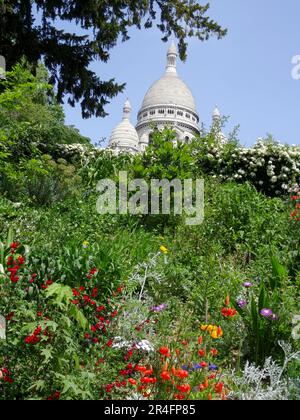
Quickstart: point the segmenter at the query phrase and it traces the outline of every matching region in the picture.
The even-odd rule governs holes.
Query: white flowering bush
[[[255,145],[251,148],[244,148],[233,143],[229,143],[225,145],[218,145],[208,137],[195,146],[194,154],[197,166],[206,174],[212,175],[218,177],[225,181],[248,182],[252,183],[257,189],[269,195],[276,196],[285,195],[295,183],[299,182],[300,176],[300,146],[291,146],[278,143],[271,140],[267,140],[259,139]]]

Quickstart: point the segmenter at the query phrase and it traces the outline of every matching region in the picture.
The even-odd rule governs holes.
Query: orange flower
[[[228,294],[225,301],[225,305],[226,307],[230,306],[230,297]]]
[[[169,365],[170,364],[166,363],[163,368],[163,371],[168,371]]]
[[[200,336],[198,339],[198,344],[201,345],[203,344],[203,336]]]
[[[172,374],[175,376],[177,376],[177,371],[175,367],[173,365],[172,370]]]
[[[208,395],[208,400],[211,401],[213,400],[213,398],[211,394]]]
[[[209,387],[209,383],[207,378],[206,378],[203,384],[204,387],[207,388]]]

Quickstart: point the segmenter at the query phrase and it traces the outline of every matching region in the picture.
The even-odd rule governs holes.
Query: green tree
[[[36,67],[41,57],[51,73],[50,83],[56,85],[58,102],[66,99],[71,106],[80,101],[83,117],[87,118],[93,115],[103,117],[107,115],[104,108],[112,98],[124,89],[125,85],[116,83],[114,79],[103,81],[88,66],[96,59],[106,62],[110,59],[110,51],[120,38],[123,42],[129,39],[129,31],[130,27],[143,28],[150,28],[155,24],[162,34],[162,40],[166,42],[173,33],[178,40],[181,59],[186,59],[187,39],[194,36],[203,41],[214,35],[220,38],[227,34],[225,30],[206,15],[210,4],[201,5],[195,0],[92,0],[79,0],[75,1],[63,0],[0,0],[0,55],[5,56],[9,70],[24,56]],[[70,22],[80,28],[81,36],[61,29],[62,24]]]
[[[81,136],[73,127],[69,127],[65,125],[63,108],[55,99],[52,86],[48,82],[48,74],[44,66],[40,64],[36,70],[36,75],[33,75],[30,67],[24,60],[22,62],[13,67],[12,71],[7,73],[6,80],[0,81],[0,88],[2,85],[2,92],[0,95],[0,136],[3,145],[5,139],[11,155],[15,162],[23,158],[29,157],[35,154],[34,148],[41,144],[48,146],[58,144],[81,143],[88,144],[89,140]]]

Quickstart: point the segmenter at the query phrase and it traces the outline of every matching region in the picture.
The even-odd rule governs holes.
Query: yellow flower
[[[168,254],[169,251],[168,250],[165,246],[161,246],[160,249],[160,251],[164,254]]]
[[[217,327],[215,326],[212,331],[211,333],[211,337],[214,339],[217,339],[222,337],[223,336],[223,332],[221,328],[222,327]]]
[[[207,325],[201,325],[200,329],[202,330],[200,331],[206,331],[208,327]]]
[[[88,247],[89,243],[88,241],[84,241],[83,243],[83,247],[86,248]]]
[[[211,334],[211,337],[214,339],[218,339],[219,338],[218,335],[217,330],[213,330]]]

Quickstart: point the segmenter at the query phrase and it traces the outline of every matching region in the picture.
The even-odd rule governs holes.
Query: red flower
[[[221,394],[223,390],[224,385],[222,384],[224,383],[220,383],[216,384],[215,388],[215,392],[219,394]]]
[[[16,313],[12,312],[6,317],[6,319],[8,322],[12,320],[15,314]]]
[[[79,304],[79,300],[71,300],[71,303],[75,305],[78,305]]]
[[[166,357],[170,357],[170,351],[168,347],[161,347],[159,351],[161,355],[165,356]]]
[[[35,336],[37,336],[41,334],[42,330],[42,329],[39,325],[38,329],[37,327],[33,334]]]
[[[53,394],[53,398],[57,400],[61,399],[60,398],[61,394],[59,391],[57,391]]]
[[[179,369],[176,374],[177,377],[181,379],[184,379],[188,377],[189,376],[188,371],[181,369]]]
[[[210,352],[213,357],[216,357],[218,354],[218,350],[213,348],[210,350]]]
[[[97,312],[101,312],[105,310],[105,307],[103,306],[101,306],[97,308]]]
[[[17,284],[19,282],[20,278],[21,277],[16,276],[13,274],[11,274],[10,277],[11,282],[15,284]]]
[[[201,349],[201,351],[200,349],[198,353],[201,358],[205,357],[206,353],[205,350]]]
[[[108,347],[112,347],[113,343],[113,340],[110,339],[107,343],[106,346]]]
[[[190,385],[189,384],[185,384],[183,385],[178,385],[177,388],[180,392],[185,393],[189,393],[191,389]]]
[[[232,318],[236,316],[237,312],[235,309],[229,308],[223,308],[221,312],[223,316],[223,317],[228,318]]]
[[[17,250],[19,246],[19,242],[13,242],[10,246],[11,253],[13,253]]]
[[[23,256],[19,256],[17,259],[20,265],[24,265],[25,264],[25,260]]]
[[[131,385],[135,386],[137,383],[135,379],[131,378],[129,378],[128,381]]]
[[[162,380],[166,381],[170,381],[171,380],[171,376],[169,372],[165,371],[164,370],[161,374],[161,376]]]
[[[174,399],[177,400],[184,400],[185,398],[184,394],[176,394],[178,395],[174,395]]]
[[[203,336],[200,336],[198,339],[198,344],[201,345],[203,344]]]
[[[80,291],[79,293],[75,287],[72,291],[74,297],[79,297],[80,295]]]

